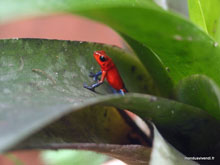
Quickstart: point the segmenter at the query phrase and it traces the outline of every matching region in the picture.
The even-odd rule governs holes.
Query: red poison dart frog
[[[110,57],[102,50],[98,51],[95,51],[93,55],[96,61],[97,61],[101,68],[101,71],[97,72],[96,74],[90,73],[89,77],[93,77],[93,79],[97,82],[90,86],[84,84],[84,88],[94,91],[94,89],[102,84],[104,84],[103,83],[105,79],[106,78],[111,87],[118,93],[122,95],[127,92],[121,77],[115,65]],[[101,78],[98,82],[98,76],[100,76],[101,74]]]

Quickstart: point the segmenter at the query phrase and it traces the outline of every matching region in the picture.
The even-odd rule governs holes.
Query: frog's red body
[[[122,89],[125,93],[127,91],[125,90],[123,82],[119,74],[118,75],[118,71],[117,68],[113,67],[115,68],[111,68],[107,73],[106,78],[108,82],[114,89],[118,90]]]
[[[93,55],[94,55],[94,57],[100,66],[102,71],[95,74],[94,74],[90,76],[95,78],[95,81],[100,74],[101,76],[101,80],[97,83],[94,84],[90,87],[86,85],[83,86],[86,88],[92,90],[102,84],[105,78],[106,78],[109,84],[116,90],[123,95],[127,91],[125,87],[121,77],[115,65],[110,57],[106,55],[105,51],[101,50],[102,51],[95,51]]]
[[[105,51],[101,51],[103,50],[99,51],[95,51],[93,55],[94,55],[94,57],[100,66],[101,68],[102,74],[101,81],[104,81],[105,77],[110,85],[115,89],[119,91],[119,90],[123,90],[123,92],[126,92],[126,90],[124,86],[124,84],[120,75],[115,65],[110,57],[106,55]],[[100,60],[102,59],[106,59],[104,61]],[[102,57],[104,58],[99,58]]]

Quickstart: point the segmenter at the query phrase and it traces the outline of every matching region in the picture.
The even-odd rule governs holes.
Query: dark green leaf
[[[220,150],[217,144],[219,140],[220,136],[220,124],[217,120],[210,116],[204,111],[198,108],[181,103],[153,96],[146,95],[140,94],[128,94],[125,96],[107,96],[97,99],[96,98],[97,102],[95,104],[114,106],[123,109],[127,109],[135,113],[143,119],[148,123],[149,120],[153,122],[159,130],[165,139],[170,143],[177,149],[182,152],[187,156],[209,156],[211,155],[216,157],[215,161],[219,162],[218,161],[217,156]],[[72,141],[74,143],[83,142],[85,141],[79,141],[79,137],[83,140],[82,136],[84,131],[76,131],[78,132],[77,136],[74,136],[74,128],[78,126],[73,123],[81,121],[74,118],[80,118],[74,115],[74,113],[83,113],[77,111],[72,114],[72,117],[69,117],[69,122],[72,118],[71,126],[66,128],[64,123],[62,121],[55,123],[38,133],[33,137],[23,143],[20,144],[19,148],[29,148],[42,148],[46,145],[46,148],[50,147],[50,143],[57,143],[61,145],[66,142],[69,143]],[[86,141],[90,142],[94,142],[96,138],[92,138],[86,137]],[[89,126],[83,125],[82,130],[90,128],[91,122]],[[57,128],[64,128],[65,132],[68,132],[66,135]],[[67,142],[69,132],[72,133],[71,138]],[[153,142],[153,149],[156,144],[152,138]],[[95,131],[99,137],[101,137],[96,129]],[[142,143],[146,138],[139,140]],[[64,126],[57,127],[60,123]],[[48,132],[50,136],[49,136],[44,132]],[[131,136],[131,133],[129,137],[138,137],[136,136]],[[149,134],[147,139],[150,137]],[[102,109],[100,109],[101,114]]]
[[[182,80],[178,85],[176,91],[176,98],[181,102],[195,106],[200,108],[206,110],[209,114],[218,119],[220,119],[220,91],[217,85],[212,80],[205,76],[201,75],[193,75]]]
[[[40,145],[51,142],[53,143],[57,142],[68,143],[72,142],[83,143],[98,143],[121,144],[128,144],[132,143],[132,135],[129,135],[132,133],[132,129],[126,122],[115,108],[111,107],[106,107],[95,106],[91,107],[88,107],[81,109],[76,110],[72,113],[62,118],[57,122],[48,126],[41,131],[37,133],[30,141],[35,143],[32,144]],[[100,97],[93,100],[99,101]],[[92,100],[87,100],[88,103]],[[75,110],[78,107],[74,107]],[[93,105],[94,103],[90,104]]]
[[[142,63],[149,72],[154,81],[154,82],[157,86],[161,95],[165,97],[171,97],[171,96],[173,92],[173,83],[168,72],[169,72],[169,68],[167,67],[166,69],[156,54],[151,50],[142,44],[137,41],[136,41],[124,34],[121,35],[124,37],[125,41],[126,40],[136,53]]]
[[[220,122],[210,116],[204,111],[195,107],[184,104],[166,99],[145,95],[134,94],[132,95],[128,95],[124,97],[112,99],[108,101],[109,105],[113,105],[120,108],[130,110],[145,120],[150,120],[154,123],[165,138],[180,151],[189,156],[202,155],[207,156],[207,153],[211,153],[216,154],[217,147],[219,147],[215,144],[219,141],[220,135]]]
[[[123,33],[138,41],[147,45],[158,55],[165,67],[169,67],[171,77],[174,81],[176,83],[184,77],[194,74],[201,73],[207,75],[220,84],[220,77],[217,75],[220,71],[219,65],[220,59],[220,48],[210,37],[194,25],[186,20],[175,15],[164,11],[152,8],[150,5],[144,5],[141,7],[137,6],[136,7],[132,6],[128,7],[115,7],[109,6],[108,8],[94,7],[93,10],[88,9],[80,11],[81,14],[100,21],[109,25],[118,31]]]
[[[15,0],[11,1],[2,0],[0,4],[2,10],[0,10],[1,20],[4,20],[9,17],[13,17],[26,14],[27,15],[34,13],[63,12],[70,12],[79,14],[102,22],[138,41],[145,44],[150,48],[158,55],[165,67],[169,67],[171,77],[175,83],[187,76],[194,74],[203,74],[209,76],[218,84],[220,84],[220,76],[218,76],[220,69],[219,65],[220,61],[220,48],[209,36],[196,26],[187,20],[177,15],[170,12],[167,12],[162,9],[149,0],[141,0],[137,1],[129,0],[104,0],[100,1],[92,0],[87,0],[79,1],[77,0],[49,1],[42,2],[37,0],[30,1],[26,0],[19,1]]]
[[[107,54],[112,57],[122,76],[129,91],[144,92],[153,92],[150,78],[144,68],[135,57],[127,54],[118,48],[100,44],[63,41],[31,39],[13,39],[11,40],[0,40],[0,87],[1,91],[0,98],[0,133],[0,149],[1,151],[12,146],[19,141],[54,120],[71,111],[73,105],[77,109],[97,101],[96,99],[88,101],[87,99],[98,96],[97,94],[88,90],[83,87],[83,83],[91,84],[95,82],[88,76],[90,71],[99,71],[100,69],[93,57],[93,50],[106,50]],[[110,86],[106,83],[98,88],[97,92],[101,94],[111,93]],[[132,67],[136,68],[135,74],[130,71]],[[142,80],[138,80],[138,76],[142,76]],[[117,113],[112,115],[112,118],[116,117]]]
[[[148,126],[152,128],[149,130],[153,135],[153,148],[146,146],[134,144],[130,143],[131,144],[96,144],[90,142],[95,141],[94,135],[101,135],[97,132],[101,129],[99,128],[90,130],[96,123],[97,117],[94,118],[98,113],[92,117],[95,123],[89,123],[89,125],[83,124],[92,119],[86,117],[84,121],[76,119],[80,117],[76,113],[83,115],[87,114],[87,112],[83,112],[87,109],[81,109],[83,110],[76,111],[49,126],[29,138],[19,145],[16,149],[56,149],[73,149],[88,150],[97,152],[105,154],[109,156],[114,157],[132,165],[150,164],[155,165],[162,163],[165,165],[169,165],[182,164],[197,164],[194,162],[186,160],[184,156],[165,141],[155,127],[152,127],[149,123]],[[91,135],[91,131],[94,133],[92,137],[88,136],[86,138],[81,135]],[[111,101],[111,97],[107,97],[101,100],[107,100]],[[130,138],[135,137],[135,134],[129,134]],[[68,121],[68,127],[65,126],[64,121]],[[72,139],[67,140],[66,137],[71,135]],[[102,113],[103,109],[101,108],[96,111]],[[82,142],[83,139],[87,141],[91,143],[88,143]],[[82,133],[83,130],[88,130],[88,132]],[[117,127],[122,125],[119,125],[115,127],[117,130]],[[77,126],[82,124],[82,126],[80,127]],[[96,108],[91,108],[94,110]],[[62,129],[62,131],[59,130]]]

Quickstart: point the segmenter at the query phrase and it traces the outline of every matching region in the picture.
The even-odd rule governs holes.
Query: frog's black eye
[[[104,62],[107,60],[104,56],[100,56],[99,60],[100,59],[103,63]]]

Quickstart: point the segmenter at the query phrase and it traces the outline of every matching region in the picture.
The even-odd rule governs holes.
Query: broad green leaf
[[[209,156],[211,155],[217,158],[212,162],[218,161],[217,156],[220,149],[217,144],[220,136],[220,123],[214,118],[210,116],[204,111],[198,108],[174,101],[153,96],[138,94],[128,94],[123,97],[121,96],[105,96],[98,99],[90,105],[94,105],[98,104],[104,106],[108,105],[117,107],[121,109],[127,109],[133,112],[149,123],[149,120],[154,123],[164,138],[172,145],[187,156]],[[94,131],[101,137],[97,130],[93,130],[89,131],[89,127],[91,129],[92,124],[87,125],[81,123],[83,122],[78,115],[74,115],[77,113],[85,116],[85,113],[83,108],[82,110],[75,111],[70,115],[56,122],[37,133],[16,147],[17,149],[26,148],[36,148],[55,149],[60,146],[60,148],[71,146],[69,143],[73,143],[72,147],[77,148],[79,142],[81,143],[86,141],[90,143],[97,142],[96,138],[88,136],[84,139],[83,137]],[[129,137],[139,137],[135,140],[129,142],[133,144],[139,143],[143,144],[148,142],[153,136],[148,133],[147,137],[140,134],[135,135],[129,134]],[[103,114],[103,109],[99,108],[98,113]],[[81,127],[79,129],[75,123],[80,123]],[[96,121],[97,119],[93,116],[91,120]],[[66,127],[66,122],[63,121],[68,121],[69,127]],[[85,117],[85,122],[90,118]],[[152,129],[148,124],[148,129]],[[137,127],[134,132],[138,132]],[[99,142],[100,142],[105,138],[101,138]],[[146,132],[154,132],[149,130]],[[94,149],[98,149],[95,146]],[[152,139],[154,145],[154,140]]]
[[[153,92],[154,87],[150,86],[151,81],[147,72],[136,58],[124,52],[120,48],[108,46],[101,44],[51,40],[29,39],[12,39],[10,40],[0,40],[0,87],[1,91],[0,98],[0,149],[1,151],[11,146],[19,141],[47,124],[72,110],[71,106],[75,105],[75,109],[91,104],[96,100],[87,101],[87,99],[97,97],[98,94],[83,88],[83,83],[91,84],[95,82],[88,76],[90,71],[95,72],[101,70],[93,57],[93,51],[98,50],[106,50],[107,54],[112,57],[122,76],[126,86],[129,91],[144,92]],[[107,82],[96,90],[101,95],[112,92]],[[117,117],[119,112],[113,111],[112,117],[119,120],[115,122],[122,122],[123,118]],[[135,66],[136,70],[133,74],[131,69]],[[142,80],[138,79],[141,75]],[[117,139],[117,135],[113,135]],[[104,115],[102,115],[101,120]]]
[[[133,73],[125,72],[131,67],[130,64],[134,65],[137,69],[137,73],[143,74],[144,78],[149,77],[144,68],[135,57],[129,55],[117,48],[96,44],[65,41],[19,39],[17,40],[1,40],[1,68],[0,72],[1,76],[1,86],[2,92],[0,96],[1,105],[0,118],[0,128],[1,132],[0,139],[0,145],[1,151],[10,149],[33,133],[42,128],[46,125],[70,112],[75,111],[75,115],[82,108],[100,103],[111,105],[121,108],[128,109],[136,113],[145,120],[151,119],[170,143],[174,144],[177,148],[185,152],[189,150],[193,153],[197,153],[201,151],[213,149],[216,143],[216,139],[219,139],[218,132],[218,123],[204,112],[193,107],[163,99],[159,99],[155,97],[143,95],[134,95],[122,97],[113,96],[99,97],[94,93],[82,88],[83,82],[92,82],[88,76],[88,71],[99,69],[92,56],[93,51],[99,49],[105,50],[114,60],[125,81],[125,83],[130,91],[145,91],[145,86]],[[50,126],[54,131],[66,138],[65,142],[69,142],[75,139],[78,142],[96,142],[126,144],[130,142],[132,136],[127,136],[131,130],[130,126],[124,120],[115,109],[95,108],[82,111],[75,116],[75,122],[84,122],[87,118],[88,124],[79,124],[83,127],[78,127],[79,125],[73,124],[78,130],[76,135],[74,131],[61,131],[69,128],[72,129],[75,127],[68,127],[68,122],[60,120],[64,126],[58,128]],[[109,89],[107,83],[106,86],[100,87],[97,91],[102,94],[107,93]],[[182,140],[177,137],[181,135],[183,138],[190,139],[192,142],[188,145],[182,144]],[[43,134],[45,138],[49,135],[49,139],[62,140],[53,134]],[[202,141],[202,145],[198,145],[198,143]],[[198,123],[193,125],[192,121]],[[134,87],[133,84],[140,84]],[[210,143],[210,136],[213,138]],[[133,132],[137,131],[136,127]],[[35,72],[31,71],[35,68]],[[144,83],[148,82],[144,79]],[[91,127],[93,123],[95,126]]]
[[[212,80],[205,76],[201,75],[194,75],[181,80],[176,89],[176,99],[180,101],[181,102],[195,106],[207,111],[210,115],[218,119],[220,119],[220,91],[217,85]]]
[[[136,1],[130,0],[102,0],[104,1],[89,0],[77,1],[79,0],[49,1],[43,1],[35,0],[31,1],[25,0],[19,1],[15,0],[9,1],[4,0],[0,2],[1,10],[0,9],[1,20],[5,20],[12,16],[27,15],[40,13],[45,14],[49,12],[70,12],[85,16],[104,23],[110,26],[117,31],[121,32],[138,41],[146,45],[154,51],[158,55],[165,67],[170,68],[170,75],[174,82],[175,83],[187,76],[194,74],[203,74],[209,76],[220,85],[220,78],[218,74],[220,71],[219,65],[220,61],[220,49],[212,39],[204,32],[195,25],[187,20],[173,13],[165,11],[149,0],[140,0]]]
[[[156,126],[165,139],[170,143],[176,148],[187,156],[193,156],[197,155],[204,156],[208,153],[213,154],[213,156],[217,156],[220,149],[216,144],[218,143],[220,136],[220,122],[201,109],[178,102],[173,101],[153,96],[136,94],[131,95],[126,95],[125,97],[110,99],[112,100],[107,101],[108,105],[112,105],[122,109],[127,109],[133,112],[139,116],[146,121],[151,120]]]
[[[153,139],[153,145],[152,147],[135,144],[132,143],[128,145],[116,144],[104,144],[84,143],[80,143],[75,139],[76,135],[76,131],[80,137],[82,133],[75,129],[76,127],[75,121],[77,117],[76,113],[82,113],[86,109],[82,109],[77,112],[76,111],[71,114],[71,117],[67,116],[47,127],[41,131],[32,136],[19,145],[16,149],[48,149],[52,150],[63,149],[76,149],[93,151],[105,154],[109,156],[114,157],[123,161],[129,164],[135,165],[148,164],[156,165],[161,163],[165,165],[186,164],[196,164],[195,162],[189,161],[185,159],[185,156],[175,149],[169,144],[165,141],[155,127],[152,127],[151,124],[148,124],[149,130],[153,135],[151,135]],[[75,131],[72,135],[73,138],[66,142],[66,135],[63,134],[63,132],[70,133],[72,132]],[[65,128],[63,121],[64,120],[66,121],[67,118],[69,118],[69,127]],[[63,128],[61,126],[62,124],[64,129],[61,133],[58,129],[57,125],[59,125],[59,129]],[[102,100],[111,100],[109,96]],[[83,121],[78,121],[77,123],[83,124]],[[86,125],[84,125],[79,129],[82,129]],[[88,137],[88,141],[93,138]],[[98,112],[102,111],[101,107]],[[86,126],[91,127],[91,125]]]
[[[116,109],[108,106],[103,106],[93,105],[95,102],[91,106],[76,110],[69,114],[65,116],[28,138],[24,141],[18,145],[13,149],[75,149],[88,150],[102,153],[117,158],[135,165],[141,162],[149,162],[151,151],[152,140],[151,138],[153,133],[152,130],[149,130],[149,137],[144,136],[142,137],[138,132],[138,128],[133,125],[131,121],[127,121],[127,117],[121,120],[121,116],[124,117],[125,113],[121,112],[124,115],[118,115]],[[96,101],[96,105],[99,101],[97,100],[103,100],[103,97],[99,97],[99,99],[92,99]],[[148,140],[151,144],[147,144]],[[108,99],[113,96],[109,96]],[[145,146],[139,145],[144,144]]]
[[[204,0],[199,0],[201,4],[202,11],[203,11],[206,24],[207,28],[208,31],[211,36],[215,38],[217,42],[220,42],[219,37],[218,31],[220,30],[220,25],[219,27],[220,21],[220,1],[218,0],[208,0],[210,1]]]
[[[75,11],[80,14],[103,22],[109,25],[113,28],[146,45],[154,51],[158,55],[165,67],[168,67],[170,71],[169,73],[175,84],[176,83],[183,78],[190,75],[199,73],[207,75],[220,84],[220,78],[218,74],[220,70],[219,66],[220,60],[220,48],[210,37],[198,28],[195,25],[180,17],[168,12],[153,8],[149,5],[144,5],[140,7],[129,6],[131,7],[114,7],[110,6],[107,8],[95,7],[91,9],[79,11]],[[211,54],[213,58],[209,58]]]
[[[188,0],[189,13],[191,21],[193,22],[201,28],[206,32],[208,33],[207,28],[206,21],[204,17],[203,8],[202,8],[200,0]]]
[[[169,74],[169,68],[165,68],[163,64],[162,64],[160,60],[153,51],[148,48],[144,45],[133,39],[123,34],[122,35],[136,53],[142,63],[149,72],[149,73],[153,79],[155,84],[157,84],[159,91],[164,97],[171,97],[171,96],[173,92],[173,83],[171,78]]]
[[[84,108],[79,109],[78,107],[73,106],[72,113],[64,117],[60,116],[61,119],[57,122],[48,126],[41,131],[36,133],[34,137],[25,141],[29,144],[43,145],[46,143],[74,143],[72,142],[79,143],[97,143],[120,144],[132,144],[133,140],[137,143],[145,144],[150,146],[150,141],[148,145],[147,143],[147,139],[146,135],[142,137],[137,133],[133,129],[137,127],[130,126],[131,121],[127,121],[123,118],[127,117],[125,113],[119,111],[112,107],[106,106],[98,106],[93,104],[97,104],[102,97],[96,98],[98,99],[87,100],[88,104],[83,106]],[[140,137],[140,139],[133,138],[132,135]],[[95,105],[90,107],[87,105]],[[22,144],[18,145],[21,146]],[[145,137],[145,139],[142,138]]]
[[[13,5],[12,6],[14,10],[10,10],[11,2],[1,1],[0,5],[3,12],[1,16],[6,17],[12,14],[16,15],[16,12],[25,12],[28,10],[23,10],[22,7],[31,11],[61,11],[76,11],[83,15],[89,15],[89,16],[112,26],[117,30],[126,34],[132,38],[138,40],[138,41],[147,45],[156,52],[166,67],[170,67],[170,75],[176,82],[186,76],[197,73],[202,73],[211,77],[219,84],[220,83],[220,79],[218,75],[219,71],[219,47],[214,47],[215,43],[204,33],[197,29],[194,25],[183,19],[170,13],[164,11],[156,7],[149,1],[105,1],[94,3],[94,1],[79,1],[78,0],[78,5],[74,5],[77,1],[64,1],[56,6],[49,3],[57,3],[49,1],[47,5],[44,5],[44,2],[33,4],[35,3],[22,0],[24,1],[20,1],[19,6]],[[204,127],[199,133],[195,130],[195,135],[203,138],[201,134],[207,131],[212,131],[209,124],[208,127]],[[217,125],[214,121],[211,126]],[[202,126],[200,122],[196,126]],[[189,122],[197,121],[193,119]],[[4,4],[10,4],[6,7]],[[172,110],[168,112],[172,114]],[[203,124],[204,120],[200,120]],[[208,137],[204,136],[204,140]],[[206,116],[201,116],[205,119]],[[209,57],[211,53],[212,58]],[[174,129],[180,128],[178,126]],[[214,129],[213,131],[219,132]],[[147,107],[141,107],[145,109]],[[185,131],[181,132],[185,134]],[[202,144],[203,146],[208,144]]]

